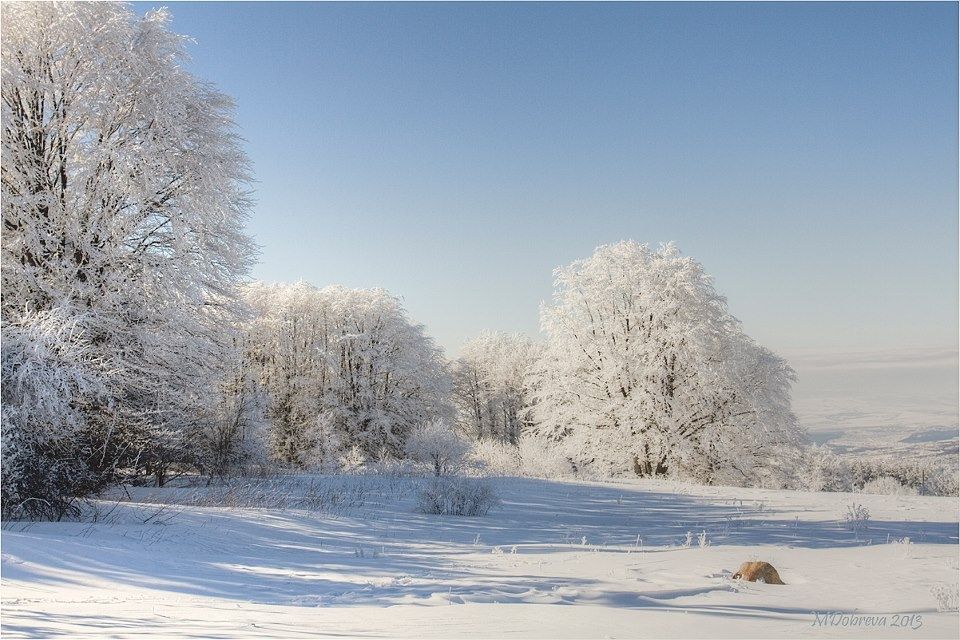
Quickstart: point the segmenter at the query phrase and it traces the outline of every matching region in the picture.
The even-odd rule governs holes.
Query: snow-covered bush
[[[830,490],[865,490],[874,481],[881,480],[881,485],[873,485],[878,488],[886,486],[889,491],[894,489],[890,479],[907,489],[912,496],[914,492],[925,495],[957,496],[960,479],[955,463],[936,460],[923,460],[882,456],[859,456],[843,464],[849,476],[850,488],[834,489]]]
[[[946,496],[952,496],[956,497],[960,492],[960,470],[955,466],[942,465],[931,467],[928,471],[920,485],[920,492],[925,495]]]
[[[104,398],[107,389],[89,365],[89,349],[82,338],[83,322],[62,309],[55,309],[48,312],[25,313],[15,322],[4,322],[2,329],[2,363],[0,367],[2,386],[2,502],[4,518],[59,518],[71,512],[73,499],[99,487],[103,483],[84,461],[82,442],[87,441],[84,407]]]
[[[807,490],[814,491],[844,492],[853,490],[853,478],[849,466],[841,459],[823,446],[812,446],[803,451],[800,475],[803,480]]]
[[[896,458],[884,456],[860,456],[850,461],[849,465],[853,486],[857,490],[863,489],[872,481],[884,479],[892,479],[902,486],[913,488],[918,492],[922,491],[926,478],[935,473],[936,468],[926,461]]]
[[[867,494],[886,495],[918,495],[917,489],[903,485],[896,478],[885,476],[868,481],[860,491]]]
[[[492,486],[488,483],[481,480],[474,480],[459,478],[434,478],[418,493],[418,507],[421,512],[429,514],[469,516],[485,516],[491,508],[498,504],[499,500]]]
[[[849,492],[854,491],[891,495],[928,495],[957,496],[960,482],[957,468],[953,465],[935,461],[863,456],[848,459],[835,455],[825,446],[812,446],[804,449],[796,464],[797,487],[813,491]]]
[[[850,503],[846,508],[842,515],[842,519],[844,524],[847,528],[855,533],[863,532],[869,528],[870,518],[869,510],[864,506],[858,503]]]
[[[455,432],[445,420],[436,419],[419,426],[408,436],[405,448],[406,454],[412,459],[430,466],[435,476],[445,475],[456,471],[461,465],[465,455],[469,449],[469,445],[464,438]]]

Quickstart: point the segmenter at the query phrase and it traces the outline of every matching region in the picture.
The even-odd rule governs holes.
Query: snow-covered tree
[[[469,449],[469,443],[461,436],[445,421],[441,419],[436,419],[419,426],[410,433],[405,444],[405,452],[409,458],[429,465],[437,477],[451,473],[458,467]]]
[[[257,315],[250,329],[250,362],[257,368],[260,381],[268,393],[273,453],[287,463],[314,464],[337,452],[330,449],[357,447],[368,459],[402,455],[406,437],[415,426],[449,414],[449,379],[439,350],[420,325],[411,323],[399,300],[380,289],[347,289],[338,285],[319,289],[303,283],[291,285],[269,285],[257,283],[247,289],[247,299]]]
[[[682,255],[670,244],[654,249],[630,241],[599,247],[592,257],[556,270],[554,303],[541,309],[541,327],[547,335],[547,348],[538,365],[534,395],[538,431],[565,445],[569,456],[580,467],[604,474],[630,472],[645,476],[679,475],[707,482],[756,483],[762,469],[770,470],[778,464],[776,457],[798,441],[800,432],[790,408],[790,386],[795,376],[787,363],[746,336],[698,262]]]
[[[254,314],[248,333],[249,362],[259,382],[267,392],[270,450],[273,456],[287,463],[305,463],[304,455],[314,451],[316,443],[308,436],[317,425],[331,377],[324,356],[329,340],[326,334],[321,297],[317,289],[304,283],[289,285],[270,285],[254,283],[245,290],[245,298]]]
[[[26,318],[56,310],[54,317],[72,330],[47,332],[82,347],[76,367],[102,382],[107,393],[83,405],[83,431],[92,449],[75,453],[101,478],[119,465],[149,465],[161,475],[169,461],[189,454],[185,436],[209,416],[238,307],[235,288],[252,263],[253,247],[241,229],[249,206],[247,162],[232,124],[230,99],[183,70],[185,39],[168,31],[169,16],[163,9],[138,18],[128,6],[116,3],[5,3],[2,8],[2,269],[4,345],[8,328],[24,324]],[[27,403],[13,408],[21,413],[35,410]]]
[[[231,349],[226,354],[225,368],[211,416],[199,422],[191,439],[194,443],[197,467],[202,474],[222,477],[235,472],[241,472],[250,466],[267,462],[267,394],[255,377],[253,369],[246,359],[248,354],[247,345],[243,335],[237,334]]]
[[[485,332],[463,346],[460,356],[453,364],[453,378],[454,400],[458,413],[458,423],[462,431],[480,439],[488,438],[507,440],[515,445],[526,422],[525,411],[529,406],[530,397],[527,377],[531,367],[539,355],[541,346],[523,335]]]

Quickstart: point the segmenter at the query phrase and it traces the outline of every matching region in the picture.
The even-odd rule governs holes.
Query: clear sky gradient
[[[589,255],[597,245],[628,238],[653,243],[671,240],[703,263],[749,333],[769,347],[789,353],[958,346],[957,5],[953,3],[865,4],[442,4],[172,3],[173,29],[195,38],[190,69],[236,99],[238,123],[256,172],[256,208],[248,227],[263,251],[253,276],[266,280],[384,287],[403,298],[413,319],[424,323],[450,355],[483,328],[537,334],[539,303],[551,296],[552,268]],[[141,3],[138,13],[159,4]]]

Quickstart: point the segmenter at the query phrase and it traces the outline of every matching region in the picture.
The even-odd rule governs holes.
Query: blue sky
[[[486,328],[537,333],[539,301],[550,298],[553,267],[587,256],[600,244],[628,238],[653,243],[670,240],[702,262],[751,336],[777,350],[888,350],[920,345],[956,348],[958,296],[957,4],[446,4],[172,3],[173,29],[193,37],[191,70],[236,98],[237,120],[256,173],[257,206],[248,227],[263,249],[255,278],[384,287],[405,299],[408,310],[453,355],[460,343]],[[159,4],[141,3],[139,13]]]

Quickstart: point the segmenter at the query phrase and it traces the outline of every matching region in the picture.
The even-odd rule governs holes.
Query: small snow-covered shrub
[[[408,456],[414,460],[431,466],[435,476],[446,475],[458,469],[469,447],[466,441],[458,434],[443,420],[437,419],[421,425],[411,433],[407,440],[405,448]]]
[[[804,452],[802,465],[804,469],[802,476],[805,480],[806,490],[815,491],[841,492],[850,491],[853,487],[853,478],[849,466],[841,459],[824,447],[812,446]]]
[[[951,585],[943,583],[939,583],[931,588],[931,592],[937,602],[937,608],[939,612],[956,612],[960,606],[960,589],[957,584]]]
[[[888,476],[883,476],[867,482],[860,491],[863,493],[881,495],[917,495],[919,491],[915,488],[903,485],[895,478]]]
[[[847,506],[842,518],[844,523],[847,528],[856,533],[864,531],[869,528],[870,514],[867,508],[860,504],[856,503],[852,503]]]
[[[485,516],[491,508],[498,504],[499,500],[490,484],[482,481],[462,479],[441,479],[437,478],[428,483],[420,492],[418,498],[418,506],[420,511],[427,514],[473,516]]]
[[[954,466],[948,466],[944,465],[939,467],[931,468],[924,478],[920,485],[920,492],[925,495],[946,496],[952,496],[956,497],[960,492],[960,471]]]

